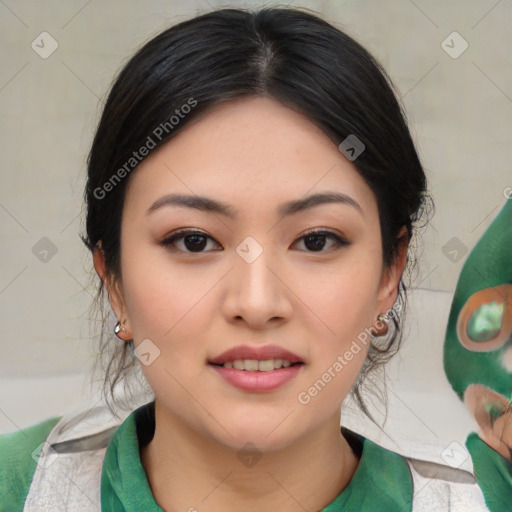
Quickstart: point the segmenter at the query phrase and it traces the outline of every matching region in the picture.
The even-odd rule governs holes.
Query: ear
[[[121,283],[108,274],[106,267],[104,252],[101,246],[101,241],[99,241],[93,251],[93,261],[96,272],[102,280],[108,295],[110,304],[116,316],[120,320],[127,317],[126,309],[122,289]]]
[[[390,310],[394,304],[397,298],[399,284],[407,262],[407,252],[409,244],[409,238],[407,230],[404,225],[397,236],[398,242],[397,252],[393,261],[389,267],[383,269],[378,294],[378,309],[377,314],[384,313]]]

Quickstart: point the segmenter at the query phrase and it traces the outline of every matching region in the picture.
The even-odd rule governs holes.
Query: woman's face
[[[391,309],[402,269],[383,269],[379,218],[375,196],[351,163],[316,125],[306,118],[269,98],[254,98],[225,102],[191,125],[144,160],[130,178],[124,205],[121,230],[121,280],[118,293],[111,290],[112,304],[119,319],[127,318],[126,326],[136,346],[143,371],[156,396],[157,403],[170,421],[236,449],[250,442],[262,450],[278,449],[329,424],[339,425],[340,404],[350,390],[364,362],[369,347],[357,337],[376,322],[377,315]],[[330,202],[306,201],[315,194],[337,194],[341,200]],[[192,197],[189,205],[165,202],[164,198],[172,194]],[[216,366],[212,361],[229,363],[244,359],[244,369]],[[197,233],[173,240],[169,239],[183,228]],[[282,368],[279,359],[300,363]],[[324,234],[304,237],[313,228]],[[241,351],[222,356],[226,351],[237,348]],[[301,207],[288,207],[297,201]]]

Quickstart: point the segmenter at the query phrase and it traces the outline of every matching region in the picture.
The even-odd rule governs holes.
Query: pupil
[[[502,329],[504,313],[504,303],[499,304],[493,300],[492,302],[482,305],[473,312],[468,322],[467,329],[467,333],[470,339],[474,341],[489,341],[496,337]]]
[[[206,244],[206,239],[204,236],[200,235],[189,235],[184,238],[185,245],[187,249],[192,251],[197,250],[201,251],[200,250],[204,249],[204,248]],[[189,243],[189,241],[193,240],[191,247]]]
[[[306,247],[311,248],[312,245],[313,250],[314,251],[319,251],[324,247],[326,235],[310,235],[305,238],[305,243]],[[311,245],[308,245],[308,242],[316,239],[318,243],[314,243]],[[321,241],[319,244],[317,239],[321,239]]]

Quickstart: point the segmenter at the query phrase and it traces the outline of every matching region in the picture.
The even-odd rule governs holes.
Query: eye
[[[198,230],[183,229],[175,233],[161,241],[160,244],[170,250],[179,250],[183,252],[191,252],[196,253],[205,252],[203,250],[207,244],[207,240],[214,240],[203,232]],[[177,241],[182,241],[186,249],[176,248],[175,245]]]
[[[311,230],[306,233],[300,238],[297,240],[304,241],[304,245],[310,249],[308,252],[327,252],[322,250],[325,246],[326,239],[330,239],[334,244],[330,250],[335,250],[343,246],[350,245],[350,242],[338,235],[332,232],[324,230],[317,229],[315,230]]]

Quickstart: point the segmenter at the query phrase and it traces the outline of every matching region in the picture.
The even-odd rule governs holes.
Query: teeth
[[[269,360],[265,360],[261,361],[258,362],[258,370],[261,371],[271,371],[275,369],[274,364],[274,360],[270,359]]]
[[[236,369],[240,370],[244,370],[245,366],[244,365],[244,361],[242,360],[235,360],[233,363],[233,367]]]
[[[248,360],[244,360],[244,364],[245,370],[250,371],[258,371],[259,367],[259,363],[257,360],[253,360],[247,359]]]
[[[291,362],[287,360],[279,359],[271,359],[259,361],[257,360],[246,359],[244,360],[239,360],[231,361],[227,362],[221,365],[227,368],[234,368],[239,370],[254,371],[271,371],[275,369],[286,368],[291,366]]]

